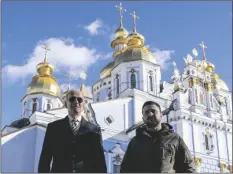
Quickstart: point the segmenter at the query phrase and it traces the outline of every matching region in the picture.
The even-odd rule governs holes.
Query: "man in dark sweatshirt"
[[[160,104],[152,101],[148,101],[144,103],[142,108],[143,120],[146,126],[139,128],[136,132],[136,136],[130,141],[126,152],[123,159],[121,166],[121,173],[166,173],[170,172],[183,173],[195,173],[194,163],[190,152],[182,138],[176,133],[172,130],[172,126],[165,123],[161,123],[162,116]]]

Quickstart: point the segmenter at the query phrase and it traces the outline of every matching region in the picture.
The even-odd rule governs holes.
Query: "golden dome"
[[[114,35],[115,39],[120,38],[118,37],[126,38],[128,36],[128,32],[124,27],[120,26],[117,30],[116,28],[116,32],[115,30]]]
[[[221,79],[220,78],[218,74],[213,74],[211,75],[213,86],[214,84],[214,88],[219,89],[223,89],[229,91],[229,90],[225,82]]]
[[[127,45],[130,46],[140,46],[144,45],[144,40],[145,40],[143,36],[140,34],[136,32],[134,32],[129,35],[128,36],[126,39],[127,39]]]
[[[51,75],[54,69],[52,65],[51,65],[47,62],[42,62],[37,65],[37,72],[40,74],[33,77],[31,82],[28,86],[27,90],[27,94],[35,94],[39,93],[48,94],[56,96],[60,96],[60,89],[56,81],[56,78],[52,76]]]
[[[126,38],[125,40],[126,36],[127,38],[128,32],[124,27],[120,26],[115,32],[114,34],[114,38],[116,38],[111,42],[111,46],[114,50],[115,48],[115,46],[119,44],[126,44]]]
[[[111,71],[114,66],[114,63],[116,62],[113,61],[109,63],[101,70],[100,74],[100,78],[103,79],[103,78],[111,76]]]
[[[150,62],[155,63],[155,60],[152,54],[147,47],[143,47],[137,48],[127,49],[127,48],[126,46],[126,50],[121,53],[121,54],[116,57],[116,60],[114,66],[115,66],[121,63],[121,62],[125,62],[141,60],[149,61]]]

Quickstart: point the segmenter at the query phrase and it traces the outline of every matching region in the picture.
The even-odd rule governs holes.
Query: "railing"
[[[131,87],[131,82],[121,82],[119,85],[112,89],[108,91],[108,95],[109,99],[116,98],[117,98],[128,89],[136,89],[140,91],[146,92],[151,95],[156,96],[157,96],[160,91],[161,90],[157,88],[159,87],[155,85],[153,85],[153,91],[150,90],[150,87],[146,81],[138,81],[134,84],[136,84],[136,87],[132,88]],[[97,95],[97,99],[100,93],[98,91]],[[145,85],[146,85],[146,89],[144,90],[143,90]],[[119,93],[117,93],[118,87],[119,89]]]

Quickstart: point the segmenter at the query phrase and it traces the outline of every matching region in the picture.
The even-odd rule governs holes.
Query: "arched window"
[[[50,110],[51,108],[51,103],[47,103],[47,110]]]
[[[198,105],[198,100],[197,89],[195,89],[195,94],[196,102]]]
[[[205,133],[203,133],[204,137],[204,147],[207,153],[213,152],[214,148],[213,135],[210,133],[208,128],[207,128]]]
[[[229,108],[228,103],[227,97],[225,97],[225,101],[226,109],[226,115],[229,115],[229,111],[227,110],[229,109],[228,106]]]
[[[205,135],[205,146],[206,150],[211,150],[209,148],[209,144],[208,137],[209,136]]]
[[[150,87],[150,91],[153,91],[153,80],[151,75],[149,75],[149,81]]]
[[[200,95],[200,103],[203,104],[204,104],[204,98],[202,90],[199,95]]]
[[[213,108],[213,98],[211,93],[210,95],[210,100],[211,108]]]
[[[97,97],[96,100],[97,102],[100,101],[99,96],[100,98],[100,93],[97,93]]]
[[[192,104],[192,91],[190,89],[188,95],[189,95],[188,98],[188,103],[191,104]]]
[[[32,111],[33,114],[37,109],[37,99],[35,98],[31,100],[33,100]]]
[[[131,86],[132,90],[134,88],[136,88],[136,77],[134,73],[132,73],[131,76],[130,80],[131,78]]]
[[[119,76],[117,73],[116,78],[116,93],[118,96],[120,89],[119,86],[120,88]]]

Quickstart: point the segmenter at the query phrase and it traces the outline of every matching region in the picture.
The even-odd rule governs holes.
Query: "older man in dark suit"
[[[50,172],[57,173],[105,173],[107,172],[103,148],[102,143],[102,139],[100,127],[84,119],[83,115],[84,101],[83,95],[81,91],[75,90],[71,90],[67,93],[65,105],[68,109],[68,114],[65,118],[48,124],[45,136],[42,150],[39,163],[38,170],[39,173],[46,173]]]

